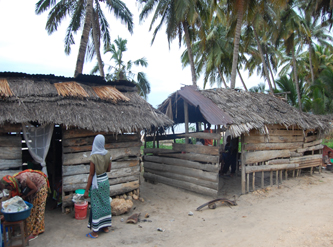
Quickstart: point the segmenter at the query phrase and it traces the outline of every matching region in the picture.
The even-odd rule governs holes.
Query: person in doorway
[[[235,141],[231,139],[231,136],[228,136],[226,140],[225,151],[222,155],[223,163],[224,163],[223,166],[221,173],[221,175],[227,175],[227,171],[228,173],[230,166],[231,168],[230,175],[232,178],[235,174],[237,157],[238,149]]]
[[[6,189],[10,190],[10,196],[21,196],[25,200],[33,204],[30,215],[26,220],[27,224],[27,235],[30,241],[36,239],[39,235],[45,231],[45,209],[48,192],[50,192],[50,188],[49,183],[47,177],[43,172],[36,170],[27,169],[23,171],[18,173],[17,173],[12,176],[7,175],[1,179],[1,183]]]
[[[110,231],[108,227],[111,227],[111,217],[110,194],[110,187],[108,177],[106,172],[110,172],[111,168],[111,154],[105,148],[105,137],[99,134],[95,138],[93,142],[91,155],[90,156],[90,171],[87,184],[84,195],[85,198],[88,198],[89,190],[91,191],[91,207],[89,220],[88,227],[93,231],[85,235],[88,237],[93,238],[98,238],[98,232],[101,230],[106,233]]]
[[[213,140],[211,139],[204,139],[204,145],[207,146],[213,146]],[[206,129],[203,131],[206,133],[213,133],[211,129],[211,125],[212,124],[208,123]]]

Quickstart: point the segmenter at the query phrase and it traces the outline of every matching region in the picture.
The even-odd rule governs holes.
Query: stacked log
[[[143,159],[144,161],[144,178],[149,181],[155,183],[162,183],[194,192],[216,197],[218,193],[219,183],[218,173],[220,169],[219,158],[219,146],[209,146],[173,143],[172,149],[144,149],[144,154],[153,154],[151,155],[145,155]],[[182,135],[188,137],[196,137],[206,139],[213,139],[220,140],[220,134],[205,133],[199,132],[201,133],[191,133]]]
[[[249,173],[253,173],[253,190],[255,189],[254,182],[256,172],[262,172],[262,188],[264,184],[263,176],[265,171],[269,171],[271,173],[270,180],[270,185],[273,185],[273,171],[276,171],[276,184],[280,183],[278,178],[280,175],[280,182],[282,179],[282,170],[298,170],[304,168],[311,168],[311,174],[315,166],[321,168],[322,160],[322,153],[323,145],[321,145],[322,141],[314,130],[304,131],[297,127],[295,127],[288,129],[281,125],[271,125],[267,127],[267,134],[265,135],[256,130],[251,130],[249,134],[243,137],[244,142],[242,146],[242,193],[245,193],[245,184],[246,180],[249,180]],[[247,191],[249,191],[249,181],[247,181]],[[288,176],[286,171],[285,177]]]
[[[112,159],[111,171],[107,174],[109,179],[110,189],[110,196],[114,196],[133,191],[139,188],[140,166],[140,149],[141,145],[140,136],[137,134],[126,134],[120,135],[109,133],[102,133],[105,137],[105,148],[111,153]],[[85,189],[89,174],[90,164],[89,159],[93,141],[95,136],[100,133],[83,130],[74,129],[76,130],[63,130],[63,137],[62,141],[63,145],[63,164],[62,168],[63,176],[63,207],[72,205],[72,194],[78,189]]]
[[[9,125],[0,127],[0,178],[6,175],[12,175],[22,170],[22,139],[20,133],[21,129],[21,125]],[[9,132],[18,132],[18,135],[8,135]]]

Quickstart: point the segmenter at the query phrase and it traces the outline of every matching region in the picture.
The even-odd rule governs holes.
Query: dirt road
[[[161,246],[257,246],[333,246],[333,189],[333,172],[324,172],[320,174],[316,172],[313,176],[303,172],[301,177],[288,179],[279,188],[275,186],[262,190],[258,190],[236,198],[238,206],[230,207],[218,204],[215,210],[206,207],[201,211],[194,211],[199,206],[213,198],[210,198],[160,184],[153,184],[142,182],[140,192],[145,201],[143,202],[135,201],[132,211],[126,215],[113,217],[113,227],[109,233],[101,233],[97,239],[90,239],[84,235],[90,231],[86,226],[86,220],[76,220],[73,213],[67,214],[62,214],[60,209],[46,211],[46,231],[35,240],[30,242],[30,246],[64,246]],[[134,213],[141,213],[141,222],[134,224],[125,224],[126,218]],[[142,221],[147,212],[150,216],[146,222]],[[232,183],[232,177],[224,183]],[[226,194],[231,200],[233,195]],[[189,216],[189,212],[193,212],[193,216]],[[164,231],[157,231],[158,227]]]

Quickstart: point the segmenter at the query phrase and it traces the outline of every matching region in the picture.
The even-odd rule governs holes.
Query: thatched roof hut
[[[105,135],[105,148],[112,154],[112,169],[108,174],[110,186],[110,197],[130,192],[138,194],[140,174],[141,139],[140,130],[172,125],[172,120],[158,110],[154,108],[137,94],[136,84],[126,81],[107,82],[100,77],[81,75],[75,78],[62,77],[51,75],[34,75],[4,72],[0,74],[0,177],[9,174],[14,174],[23,168],[23,163],[32,162],[33,169],[41,169],[40,164],[44,172],[48,173],[52,189],[57,192],[62,191],[62,203],[63,207],[71,205],[74,190],[86,188],[90,164],[89,158],[94,137],[99,133]],[[42,148],[44,153],[36,160],[37,154]],[[50,140],[44,143],[39,140]]]
[[[281,183],[282,179],[282,171],[285,171],[285,177],[299,175],[302,169],[309,168],[311,173],[317,169],[321,172],[322,160],[322,137],[332,131],[331,118],[324,116],[318,116],[308,113],[304,113],[286,103],[284,99],[267,94],[247,92],[231,89],[224,89],[220,88],[200,90],[193,86],[185,86],[168,97],[158,108],[177,124],[185,123],[185,133],[162,136],[157,135],[155,139],[168,140],[185,137],[185,143],[173,142],[172,150],[144,149],[145,154],[154,154],[144,156],[144,179],[160,182],[208,195],[218,196],[224,183],[218,175],[230,173],[233,175],[241,170],[241,187],[242,193],[248,192],[251,179],[253,191],[259,185],[255,183],[257,174],[261,181],[261,187],[264,187],[265,179],[265,173],[269,173],[270,186]],[[232,136],[227,153],[224,149],[225,137],[221,146],[221,135],[228,135]],[[196,123],[196,131],[189,131],[188,123]],[[198,122],[208,124],[203,132]],[[210,124],[215,125],[215,130],[209,129]],[[234,151],[230,152],[230,145]],[[207,143],[203,147],[202,143]]]
[[[204,115],[205,108],[208,104],[217,106],[224,114],[230,117],[229,122],[225,123],[225,128],[229,129],[232,135],[236,137],[244,133],[248,133],[252,129],[257,129],[263,134],[267,133],[266,125],[279,124],[283,125],[287,128],[291,126],[298,126],[303,129],[317,129],[325,133],[331,130],[330,119],[322,116],[317,116],[304,112],[300,112],[294,107],[286,103],[284,99],[267,94],[241,91],[233,89],[228,89],[218,88],[202,90],[197,89],[192,86],[187,86],[170,95],[163,103],[159,105],[158,109],[167,114],[170,118],[174,120],[175,124],[184,123],[183,105],[178,100],[185,99],[189,104],[189,122],[197,122],[195,121],[209,122],[212,124],[223,124],[222,121],[215,123],[210,122]],[[198,93],[205,98],[210,100],[210,103],[202,104],[198,105],[193,103],[194,99],[192,96]],[[197,113],[199,109],[200,114]]]
[[[74,126],[80,128],[94,131],[115,132],[125,132],[137,131],[155,126],[171,125],[172,121],[159,111],[155,109],[141,97],[137,94],[135,84],[125,81],[110,82],[106,83],[103,79],[97,76],[83,76],[76,78],[71,78],[48,75],[31,75],[20,73],[0,73],[0,109],[1,113],[0,118],[0,126],[6,122],[15,123],[20,123],[32,121],[43,123],[56,123],[67,127]]]

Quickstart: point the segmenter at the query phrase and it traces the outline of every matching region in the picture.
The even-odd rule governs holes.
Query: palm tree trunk
[[[190,39],[187,22],[185,21],[182,22],[183,26],[185,35],[185,40],[187,48],[188,55],[191,69],[192,79],[192,84],[195,86],[197,86],[196,75],[194,63],[193,58],[193,54]]]
[[[236,76],[238,63],[239,45],[241,31],[242,23],[244,8],[244,0],[238,0],[237,2],[238,8],[237,19],[237,23],[236,27],[234,43],[233,58],[231,76],[231,83],[230,87],[233,88],[235,88],[236,80]]]
[[[93,16],[92,25],[93,33],[92,31],[93,36],[93,40],[96,54],[97,58],[100,75],[100,76],[104,78],[104,69],[103,62],[101,58],[100,49],[100,38],[99,23],[97,14],[93,10]]]
[[[81,37],[79,50],[77,59],[76,66],[75,70],[74,77],[79,76],[77,75],[82,74],[85,56],[87,44],[89,36],[89,33],[91,28],[92,18],[93,4],[93,0],[89,0],[87,1],[86,12],[85,21]]]
[[[265,56],[266,54],[266,59],[268,62],[268,68],[270,72],[270,76],[271,75],[275,90],[276,88],[276,84],[274,78],[274,77],[270,64],[269,58],[266,52]]]
[[[241,80],[242,83],[245,90],[245,91],[249,91],[248,90],[245,84],[240,72],[238,68],[237,67],[237,71]]]
[[[225,87],[225,88],[229,88],[228,87],[225,80],[223,75],[220,70],[218,66],[217,68],[218,72],[222,80]]]
[[[314,74],[312,64],[312,43],[310,39],[309,44],[309,64],[311,76],[311,80],[313,86],[314,83]]]
[[[299,85],[297,74],[296,62],[295,53],[295,47],[292,48],[292,53],[293,67],[295,83],[298,99],[299,107],[299,111],[302,112],[302,105],[301,98],[300,94]]]
[[[255,37],[259,51],[260,55],[263,65],[264,71],[266,76],[266,80],[267,79],[270,90],[270,94],[272,95],[274,94],[272,86],[270,79],[270,76],[267,69],[266,62],[264,58],[262,49],[257,33],[255,28],[253,24],[252,25]]]

